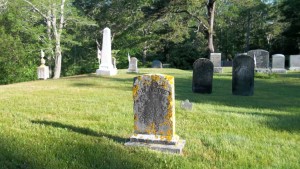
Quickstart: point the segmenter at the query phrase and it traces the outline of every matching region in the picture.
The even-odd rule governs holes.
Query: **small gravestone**
[[[193,106],[191,102],[190,103],[188,99],[186,99],[186,100],[181,102],[181,108],[187,110],[192,110],[192,106]]]
[[[37,69],[38,79],[42,79],[45,80],[49,78],[49,67],[45,65],[44,53],[42,49],[41,52],[41,64]]]
[[[157,60],[154,60],[152,63],[152,68],[163,68],[161,61]]]
[[[233,95],[251,96],[254,92],[254,61],[250,56],[246,55],[241,55],[236,57],[235,57],[233,61],[232,76],[232,91]]]
[[[214,67],[214,72],[217,73],[222,73],[223,71],[222,67],[221,66],[221,53],[210,53],[210,61],[213,63]]]
[[[281,54],[274,54],[276,55],[272,55],[272,69],[271,69],[273,73],[285,73],[283,74],[287,73],[287,70],[285,68],[285,56]]]
[[[117,69],[116,64],[116,58],[114,57],[112,57],[112,64],[114,69]]]
[[[180,140],[179,137],[175,133],[175,104],[174,77],[166,75],[158,74],[147,74],[134,78],[133,90],[134,110],[134,135],[130,137],[130,141],[124,144],[127,146],[145,146],[155,150],[158,150],[173,153],[177,153],[181,154],[183,148],[185,144],[185,140]]]
[[[264,73],[268,73],[270,72],[269,65],[269,52],[265,50],[259,49],[255,49],[257,50],[251,50],[247,52],[247,56],[248,55],[254,59],[255,71],[257,72]]]
[[[214,67],[212,62],[208,59],[204,58],[200,58],[195,61],[193,65],[193,72],[192,91],[195,93],[208,93],[208,94],[212,93],[212,89],[213,75]]]
[[[130,73],[138,73],[138,66],[137,68],[138,64],[138,59],[135,57],[131,57],[131,59],[128,53],[128,58],[129,64],[127,72]]]
[[[101,57],[100,60],[101,62],[99,66],[99,69],[96,70],[96,75],[105,76],[112,76],[117,74],[117,69],[115,63],[112,63],[116,60],[112,58],[111,43],[111,31],[109,28],[105,28],[103,31],[103,38],[102,49],[101,54],[97,54],[98,60],[100,56]]]
[[[290,66],[289,70],[299,71],[300,69],[300,55],[290,55]]]

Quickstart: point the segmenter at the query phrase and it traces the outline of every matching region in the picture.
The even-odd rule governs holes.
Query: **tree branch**
[[[44,14],[34,5],[29,1],[27,0],[22,0],[31,6],[35,11],[47,20],[49,18]]]
[[[177,10],[173,13],[184,13],[197,20],[199,24],[198,29],[199,31],[199,27],[200,25],[207,30],[209,30],[209,28],[205,25],[201,19],[202,18],[197,17],[197,16],[192,14],[186,10]]]

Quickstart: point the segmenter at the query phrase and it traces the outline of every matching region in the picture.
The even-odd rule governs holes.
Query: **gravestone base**
[[[300,71],[300,67],[290,67],[289,70],[296,71]]]
[[[49,67],[47,66],[41,66],[37,68],[38,79],[42,79],[45,80],[49,78]]]
[[[147,147],[151,149],[163,152],[165,152],[177,154],[181,154],[186,142],[185,140],[181,140],[180,141],[179,136],[175,136],[169,141],[165,139],[161,139],[160,136],[145,134],[138,134],[131,137],[129,142],[125,143],[125,146],[134,146]]]
[[[272,73],[285,74],[287,73],[287,70],[285,69],[271,69]]]
[[[127,73],[138,73],[138,70],[133,70],[129,69],[128,68]]]
[[[214,73],[223,73],[223,68],[221,67],[214,67]]]
[[[258,73],[271,73],[271,70],[266,68],[255,68],[255,70],[254,71]]]
[[[117,74],[117,69],[104,69],[106,70],[102,69],[97,69],[96,71],[96,75],[105,76],[112,76]]]

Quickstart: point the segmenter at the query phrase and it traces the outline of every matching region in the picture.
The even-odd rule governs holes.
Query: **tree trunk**
[[[54,6],[52,9],[52,14],[53,18],[52,23],[55,40],[55,64],[54,77],[52,78],[56,79],[60,78],[61,72],[62,53],[61,48],[61,35],[63,27],[64,21],[64,6],[65,0],[62,0],[61,2],[60,17],[60,21],[59,26],[57,29],[56,18],[56,10]],[[55,5],[56,4],[52,5],[55,6]]]
[[[215,1],[217,0],[208,0],[207,6],[208,14],[209,25],[208,34],[208,48],[211,54],[212,53],[214,52],[213,36],[214,32],[214,21],[215,5]]]
[[[147,56],[148,46],[147,47],[147,42],[146,40],[144,45],[143,52],[143,56],[142,61],[143,65],[145,65]]]

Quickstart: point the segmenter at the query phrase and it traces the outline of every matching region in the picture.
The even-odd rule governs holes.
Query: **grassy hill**
[[[300,168],[300,72],[281,75],[277,77],[259,76],[255,79],[254,97],[235,96],[231,95],[231,74],[229,69],[223,74],[215,75],[213,83],[213,93],[209,95],[198,94],[192,93],[192,72],[175,69],[142,69],[140,74],[149,73],[161,73],[175,76],[176,122],[176,131],[179,136],[187,141],[183,156],[165,154],[144,148],[130,147],[125,147],[124,144],[133,133],[133,114],[132,83],[136,74],[126,74],[126,70],[119,70],[118,76],[108,77],[99,77],[91,74],[64,78],[57,80],[36,81],[0,86],[0,168],[20,168],[24,169],[41,168],[53,169],[57,168],[72,168],[76,169],[107,168]],[[193,111],[187,111],[180,108],[180,102],[188,98],[193,104]]]

